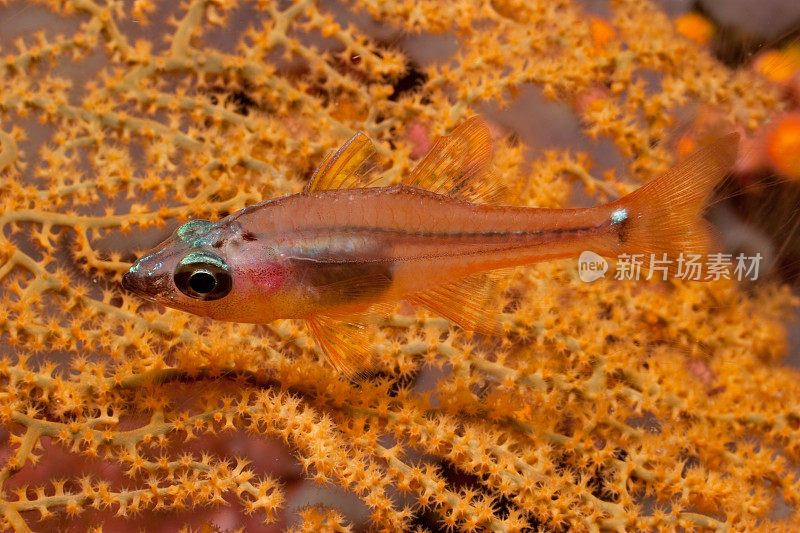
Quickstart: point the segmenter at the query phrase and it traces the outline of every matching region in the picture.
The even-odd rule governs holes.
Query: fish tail
[[[677,259],[682,254],[686,257],[693,254],[705,255],[719,249],[718,240],[710,225],[701,216],[715,187],[729,171],[735,161],[739,138],[739,134],[731,133],[698,150],[670,170],[626,196],[606,206],[610,210],[611,224],[616,230],[612,235],[613,242],[603,255],[614,257],[620,254],[644,254],[645,263],[651,257],[660,261],[666,255],[671,273],[677,266]]]

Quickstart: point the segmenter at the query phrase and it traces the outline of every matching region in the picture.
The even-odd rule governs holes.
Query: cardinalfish
[[[575,257],[586,249],[612,258],[622,254],[704,254],[715,246],[701,214],[710,193],[734,162],[739,137],[732,133],[701,149],[664,174],[618,200],[597,207],[574,209],[547,209],[503,205],[492,178],[492,144],[489,129],[479,117],[472,117],[435,143],[430,151],[398,186],[376,186],[366,169],[376,149],[362,131],[324,160],[303,192],[249,206],[218,221],[189,220],[151,253],[137,260],[121,281],[124,287],[163,305],[218,320],[266,324],[278,319],[303,319],[332,365],[345,374],[364,369],[369,360],[366,326],[375,313],[403,300],[426,308],[467,330],[496,335],[499,321],[489,305],[493,271],[558,258]]]

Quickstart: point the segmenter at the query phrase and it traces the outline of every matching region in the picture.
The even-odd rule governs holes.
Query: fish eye
[[[232,290],[232,276],[228,267],[220,257],[208,252],[193,252],[184,257],[176,268],[173,277],[176,286],[182,293],[196,300],[216,300],[225,296]]]
[[[216,288],[217,282],[214,274],[204,269],[197,269],[189,276],[188,285],[195,293],[205,295],[211,293]]]

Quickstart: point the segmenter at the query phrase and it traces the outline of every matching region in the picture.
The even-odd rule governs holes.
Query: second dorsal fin
[[[367,177],[372,165],[372,160],[376,151],[374,145],[367,135],[362,132],[358,132],[336,151],[329,154],[315,171],[305,190],[310,191],[356,188],[368,186]]]
[[[402,184],[408,186],[427,190],[471,202],[482,203],[497,203],[502,200],[502,195],[493,178],[492,165],[492,144],[490,131],[486,123],[478,116],[473,116],[462,123],[449,134],[439,138],[431,149]]]

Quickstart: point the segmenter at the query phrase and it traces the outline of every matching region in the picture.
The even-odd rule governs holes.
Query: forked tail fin
[[[622,253],[633,254],[644,254],[645,265],[653,253],[656,259],[661,259],[665,253],[670,265],[669,272],[674,273],[679,254],[707,254],[716,250],[718,246],[710,226],[701,216],[714,188],[728,172],[735,161],[739,139],[738,133],[731,133],[698,150],[659,177],[650,181],[632,193],[606,206],[610,209],[612,224],[616,227],[615,242],[605,255],[614,256]]]

